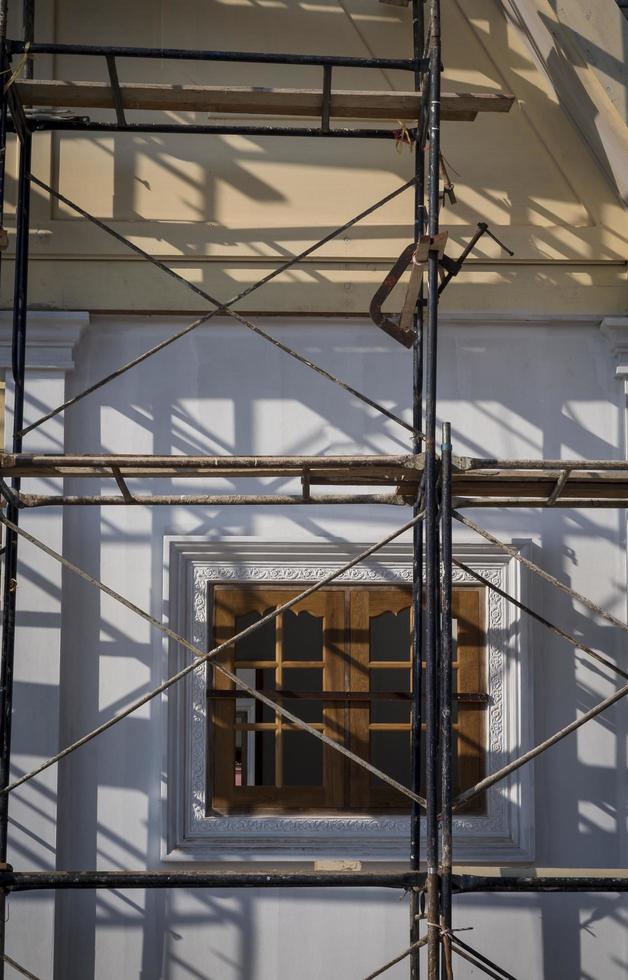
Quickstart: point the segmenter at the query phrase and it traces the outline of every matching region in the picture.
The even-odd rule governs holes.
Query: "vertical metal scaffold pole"
[[[35,0],[23,0],[22,9],[23,38],[26,43],[31,43],[34,41],[35,27]],[[32,57],[29,57],[24,67],[24,77],[31,80],[34,76],[34,67]]]
[[[413,528],[413,594],[412,601],[413,625],[412,648],[413,667],[412,671],[411,744],[412,789],[416,794],[421,795],[421,767],[422,627],[423,521]],[[413,347],[413,425],[416,433],[422,432],[423,362],[423,293],[421,289],[414,318],[415,340]],[[419,117],[414,152],[414,162],[416,179],[414,205],[414,240],[418,243],[424,231],[425,218],[424,195],[424,165],[423,120]],[[411,804],[410,864],[413,870],[420,869],[420,839],[422,808],[415,802]],[[423,0],[412,0],[414,58],[418,61],[423,57],[424,33]],[[421,894],[415,889],[410,894],[410,945],[418,942],[420,935]],[[420,980],[420,952],[418,948],[411,953],[410,964],[411,980]],[[424,73],[418,67],[415,73],[415,90],[421,90]],[[413,451],[420,454],[423,442],[416,434],[413,439]],[[420,502],[417,498],[414,514],[418,513]]]
[[[14,385],[12,452],[19,453],[22,449],[22,438],[20,434],[23,424],[26,337],[30,200],[31,134],[27,129],[19,132],[19,169],[15,258],[15,275],[12,348],[12,374]],[[15,531],[8,530],[6,536],[3,590],[3,624],[0,669],[0,787],[5,788],[10,783],[10,767],[15,639],[17,587],[18,537]],[[8,793],[0,795],[0,863],[6,863],[8,834]],[[4,977],[5,926],[6,916],[6,896],[3,892],[0,896],[0,980]],[[19,520],[19,512],[16,506],[10,505],[7,510],[7,518],[16,525]],[[20,479],[14,479],[12,485],[14,490],[19,491]]]
[[[452,974],[449,931],[452,924],[452,455],[450,423],[444,423],[441,453],[441,553],[442,571],[441,594],[440,693],[440,745],[441,777],[440,798],[441,820],[441,864],[440,868],[441,914],[443,975],[449,980]]]
[[[426,628],[425,632],[426,688],[426,858],[427,864],[428,980],[438,980],[440,971],[438,790],[439,727],[438,704],[438,581],[439,569],[438,536],[437,463],[435,447],[436,417],[438,302],[438,252],[431,248],[428,255],[428,282],[427,291],[428,307],[425,364],[425,445],[426,561],[425,578]],[[428,233],[432,239],[437,235],[439,228],[440,91],[441,54],[440,49],[440,0],[430,0],[429,47],[429,90]]]
[[[0,230],[4,231],[4,209],[7,124],[8,109],[7,104],[7,96],[3,83],[0,89]],[[8,75],[9,61],[6,42],[8,10],[8,0],[0,0],[0,79],[6,79]],[[0,249],[0,267],[1,269],[2,253]]]
[[[0,90],[0,229],[4,227],[4,205],[6,150],[7,116],[7,97],[3,84]],[[2,72],[0,78],[5,79],[9,61],[6,50],[8,7],[8,0],[0,0],[0,68]],[[0,978],[4,978],[5,921],[6,917],[6,897],[4,892],[0,892]],[[6,808],[6,799],[3,798],[0,808],[0,823],[3,829],[0,847],[0,861],[6,862],[7,817]],[[2,661],[0,665],[0,717],[4,716],[4,700],[3,696],[4,688],[4,650],[2,650]],[[5,555],[4,584],[8,579],[6,575],[8,554],[5,541]],[[6,594],[4,598],[4,610],[7,611]],[[2,254],[0,251],[0,264]]]

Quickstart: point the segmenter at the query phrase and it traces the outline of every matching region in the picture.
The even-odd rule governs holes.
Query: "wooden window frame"
[[[249,786],[235,785],[235,726],[236,696],[208,700],[213,734],[213,781],[208,788],[214,813],[238,813],[277,814],[298,811],[334,813],[345,812],[408,812],[405,799],[383,784],[376,785],[369,773],[324,745],[322,786],[281,786],[282,733],[292,730],[279,716],[265,727],[275,732],[277,779],[275,786]],[[331,587],[315,593],[294,608],[296,612],[306,611],[323,619],[322,669],[324,691],[370,692],[370,669],[378,669],[369,660],[369,619],[384,612],[397,613],[409,607],[410,589],[405,586],[376,585]],[[455,667],[461,692],[486,692],[486,660],[485,589],[459,584],[454,589],[453,612],[458,624]],[[220,642],[236,633],[236,616],[254,611],[260,614],[298,594],[296,589],[279,585],[268,588],[242,584],[214,586],[212,593],[214,642]],[[459,701],[456,707],[454,725],[459,748],[456,764],[462,786],[476,782],[486,770],[486,703]],[[409,730],[409,725],[379,724],[374,728],[370,721],[370,703],[323,703],[321,729],[334,739],[342,732],[346,744],[361,757],[368,758],[371,730]],[[274,662],[260,661],[265,668],[274,667],[278,688],[282,679],[282,616],[276,622],[275,638],[277,654]],[[216,692],[233,692],[233,683],[216,669],[210,682]],[[234,647],[230,647],[220,659],[233,671],[236,667]],[[484,799],[468,805],[467,813],[483,812]],[[410,659],[402,662],[382,662],[379,667],[411,667]],[[295,714],[294,702],[286,702]]]
[[[211,709],[214,737],[214,770],[212,807],[219,812],[281,812],[306,808],[340,809],[342,805],[343,758],[329,746],[323,746],[323,782],[321,786],[282,786],[283,733],[295,729],[276,715],[275,722],[266,723],[275,734],[276,786],[235,786],[233,776],[235,769],[235,740],[233,736],[236,701],[232,698],[214,701]],[[282,683],[283,668],[298,669],[308,665],[322,668],[324,690],[341,690],[344,686],[344,663],[342,657],[331,650],[337,641],[336,633],[344,632],[344,613],[342,592],[322,589],[293,607],[296,613],[307,612],[323,620],[323,645],[320,661],[285,661],[282,654],[283,628],[283,614],[277,618],[275,631],[276,657],[275,661],[246,661],[236,664],[234,647],[229,647],[220,659],[232,672],[238,667],[268,669],[274,667],[277,685]],[[281,588],[233,587],[225,586],[214,589],[214,642],[222,642],[236,633],[236,617],[252,611],[262,613],[299,594],[299,590],[286,590]],[[343,724],[342,709],[328,704],[323,706],[323,722],[314,724],[332,738],[336,737]],[[217,691],[234,691],[234,684],[223,674],[214,668],[214,686]],[[262,730],[259,723],[253,722],[246,730]]]

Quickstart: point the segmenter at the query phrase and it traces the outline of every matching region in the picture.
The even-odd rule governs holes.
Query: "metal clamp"
[[[415,311],[419,297],[424,266],[430,252],[437,251],[441,281],[438,290],[439,296],[452,279],[459,274],[467,258],[481,237],[486,234],[511,256],[515,254],[490,231],[486,222],[479,222],[477,231],[456,260],[448,256],[444,253],[448,232],[442,232],[433,237],[423,236],[416,247],[413,242],[405,248],[374,295],[369,308],[370,315],[374,323],[395,340],[409,349],[413,346],[416,335],[413,325]],[[402,311],[398,316],[387,315],[382,310],[383,304],[393,290],[408,267],[412,268]]]
[[[416,246],[413,242],[405,248],[374,295],[369,308],[370,315],[374,323],[395,340],[410,350],[413,346],[416,334],[412,324],[420,290],[424,264],[427,260],[430,251],[436,251],[442,261],[448,232],[444,232],[432,237],[424,235]],[[382,306],[408,267],[412,268],[402,311],[398,317],[389,316],[382,311]]]

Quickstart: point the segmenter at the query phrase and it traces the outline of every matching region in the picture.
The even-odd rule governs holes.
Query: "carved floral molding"
[[[211,761],[206,715],[206,667],[200,667],[172,692],[167,705],[168,731],[166,758],[167,783],[166,800],[167,823],[164,860],[214,860],[222,858],[283,859],[340,854],[344,857],[406,859],[408,854],[409,818],[398,815],[214,815],[208,808],[207,790]],[[209,586],[218,583],[267,583],[307,585],[330,573],[363,549],[363,545],[280,544],[266,545],[255,542],[221,544],[174,538],[167,542],[169,572],[166,581],[174,627],[203,649],[207,647],[207,607]],[[525,643],[516,609],[492,591],[487,596],[487,663],[490,704],[488,710],[488,771],[499,768],[530,739],[524,719],[529,717],[530,679],[521,655]],[[532,860],[532,785],[530,769],[520,771],[487,793],[486,815],[457,817],[454,822],[455,852],[457,860],[492,861]],[[382,550],[379,555],[350,570],[336,581],[354,584],[411,583],[411,547],[397,544]],[[456,554],[489,580],[517,597],[522,595],[520,566],[491,547],[457,547]],[[187,662],[187,654],[174,644],[168,651],[169,674]],[[454,583],[474,582],[459,569],[454,569]]]

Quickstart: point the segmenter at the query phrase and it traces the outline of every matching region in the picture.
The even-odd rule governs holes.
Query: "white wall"
[[[359,978],[407,945],[408,903],[395,893],[134,892],[62,893],[57,898],[55,973],[56,980],[133,980]],[[65,413],[65,451],[172,453],[290,453],[405,452],[407,434],[234,324],[220,322],[202,328]],[[615,378],[612,352],[595,321],[504,322],[461,318],[443,323],[440,350],[440,418],[452,421],[455,452],[476,455],[612,458],[624,455],[624,394]],[[235,509],[68,508],[63,519],[65,555],[158,617],[163,617],[163,537],[169,533],[276,540],[374,540],[405,519],[401,508]],[[162,800],[164,704],[156,701],[74,755],[59,768],[57,867],[76,869],[159,868],[164,816]],[[570,980],[575,977],[617,980],[626,973],[625,900],[615,895],[591,896],[469,896],[456,900],[456,925],[476,927],[469,940],[519,977]],[[536,862],[538,866],[619,867],[626,863],[626,708],[621,704],[546,754],[536,765]],[[147,625],[67,572],[63,574],[64,615],[61,636],[60,745],[66,744],[163,679],[163,645]],[[619,616],[627,614],[624,515],[611,510],[573,512],[520,510],[474,515],[506,539],[531,540],[544,567]],[[409,419],[411,357],[364,321],[266,321],[274,333]],[[535,628],[529,652],[534,664],[534,731],[539,740],[609,693],[615,681],[554,637]],[[166,336],[184,321],[156,317],[124,321],[93,317],[74,353],[76,368],[68,380],[74,392]],[[611,657],[621,657],[624,643],[609,626],[595,623],[563,595],[538,590],[539,610]],[[392,980],[409,975],[405,963],[389,973]],[[457,977],[476,975],[461,964]],[[46,642],[45,622],[37,641]],[[15,865],[29,867],[26,854]]]

